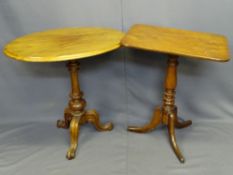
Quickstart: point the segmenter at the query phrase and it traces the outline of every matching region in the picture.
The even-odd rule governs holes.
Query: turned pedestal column
[[[65,110],[64,115],[64,120],[58,120],[57,123],[57,127],[60,128],[70,129],[70,148],[68,149],[67,156],[66,154],[67,159],[73,159],[75,156],[76,151],[78,144],[78,138],[80,125],[81,125],[88,122],[92,123],[95,127],[97,131],[108,131],[112,130],[113,126],[113,124],[109,122],[110,123],[102,124],[100,123],[99,114],[95,111],[97,110],[89,110],[87,111],[85,110],[86,102],[83,97],[83,94],[80,89],[78,78],[78,71],[80,67],[80,64],[76,61],[70,61],[67,65],[68,68],[70,73],[71,85],[70,102],[69,100],[68,106]]]
[[[178,56],[170,55],[169,55],[165,80],[164,87],[163,103],[162,106],[156,108],[153,115],[152,120],[147,124],[142,127],[130,126],[128,128],[129,131],[137,132],[142,133],[148,132],[153,130],[160,124],[162,124],[167,125],[169,136],[170,141],[173,149],[175,153],[179,160],[183,163],[185,160],[181,153],[179,148],[176,142],[175,132],[175,128],[183,128],[188,126],[192,124],[191,120],[187,121],[179,121],[177,114],[177,108],[175,105],[175,93],[177,81],[177,72],[178,60]]]

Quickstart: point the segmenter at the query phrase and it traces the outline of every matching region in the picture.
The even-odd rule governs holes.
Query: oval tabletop
[[[90,27],[88,28],[69,28],[48,30],[40,32],[32,33],[18,38],[7,44],[4,49],[4,53],[8,56],[15,59],[23,61],[36,62],[51,62],[71,60],[84,58],[104,53],[111,51],[120,47],[120,42],[124,34],[120,31],[112,29],[104,28],[96,28]]]

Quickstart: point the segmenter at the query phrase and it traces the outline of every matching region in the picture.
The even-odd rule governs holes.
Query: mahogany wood
[[[104,131],[111,130],[113,127],[112,123],[101,124],[98,113],[94,110],[86,111],[85,109],[86,103],[83,97],[83,94],[80,89],[78,78],[79,63],[74,60],[88,58],[91,56],[99,55],[119,48],[121,39],[125,35],[122,32],[114,29],[94,27],[80,27],[78,28],[69,28],[51,29],[44,31],[33,33],[17,38],[4,46],[4,53],[9,57],[20,61],[37,62],[47,62],[70,61],[67,66],[70,72],[71,86],[71,90],[69,103],[64,113],[64,120],[58,120],[56,125],[60,128],[70,128],[70,147],[67,153],[67,158],[70,159],[74,158],[78,143],[78,137],[80,125],[89,122],[93,124],[98,131]]]
[[[71,87],[70,100],[68,106],[65,110],[64,115],[64,120],[58,120],[57,123],[57,127],[60,128],[70,129],[70,147],[67,152],[66,158],[69,159],[74,159],[78,144],[78,138],[80,125],[82,125],[88,122],[93,124],[95,127],[97,131],[109,131],[113,129],[113,124],[109,122],[104,124],[101,124],[99,114],[95,111],[97,110],[85,110],[86,102],[83,97],[83,94],[80,89],[78,77],[78,72],[80,65],[77,61],[70,61],[67,65],[68,68],[70,72],[71,83]]]
[[[164,86],[165,90],[163,98],[163,103],[161,107],[156,107],[152,118],[150,122],[150,123],[147,124],[141,127],[134,126],[130,126],[129,125],[128,130],[134,132],[143,133],[151,131],[155,129],[159,124],[163,124],[167,126],[168,128],[169,137],[171,145],[177,157],[180,161],[182,163],[186,162],[177,144],[175,134],[175,127],[178,128],[184,128],[189,126],[193,123],[190,120],[186,121],[179,121],[177,114],[177,108],[175,104],[175,92],[177,81],[177,72],[178,60],[178,56],[173,55],[169,55],[166,75],[165,82]]]
[[[182,56],[203,60],[207,60],[220,62],[224,62],[229,61],[230,57],[228,42],[226,37],[218,34],[207,33],[201,32],[197,32],[186,30],[177,29],[168,27],[155,26],[142,24],[136,24],[131,27],[121,42],[123,46],[129,47],[157,52]]]
[[[226,37],[218,34],[205,33],[201,32],[197,32],[172,28],[148,25],[141,24],[133,25],[122,40],[121,43],[123,46],[133,48],[169,54],[167,73],[165,81],[165,87],[162,106],[155,109],[151,122],[141,127],[131,126],[127,127],[129,131],[139,132],[142,133],[151,131],[157,127],[161,123],[168,126],[168,130],[169,136],[172,147],[180,162],[184,162],[184,158],[182,155],[176,142],[175,132],[175,128],[184,128],[189,126],[193,123],[190,120],[186,121],[180,121],[177,116],[177,108],[175,105],[175,92],[177,80],[177,74],[178,56],[182,56],[194,58],[201,60],[207,60],[220,62],[224,62],[229,61],[230,57],[228,42]]]

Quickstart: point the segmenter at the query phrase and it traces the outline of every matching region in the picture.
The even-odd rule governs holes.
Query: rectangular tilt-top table
[[[191,120],[187,121],[182,121],[178,119],[177,112],[177,108],[175,104],[175,93],[177,82],[177,74],[178,58],[181,56],[188,58],[192,57],[201,60],[207,60],[221,62],[226,62],[230,59],[227,39],[223,36],[215,34],[196,32],[171,28],[154,26],[148,25],[139,24],[132,26],[121,42],[123,46],[127,47],[145,50],[154,52],[158,52],[163,53],[168,55],[168,59],[165,82],[164,86],[165,92],[164,90],[163,102],[161,106],[156,108],[153,115],[152,120],[147,124],[141,127],[129,126],[128,129],[130,131],[143,133],[151,131],[157,127],[161,123],[168,126],[169,137],[173,149],[175,153],[182,164],[185,160],[176,142],[175,132],[175,128],[183,128],[188,126],[192,124]]]

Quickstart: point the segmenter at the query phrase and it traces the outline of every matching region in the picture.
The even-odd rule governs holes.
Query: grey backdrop
[[[8,175],[35,174],[54,175],[63,174],[138,175],[149,175],[186,174],[190,175],[203,174],[230,174],[233,169],[233,154],[232,150],[233,140],[233,109],[232,105],[233,97],[233,76],[232,61],[225,64],[191,59],[180,59],[177,95],[177,101],[180,116],[185,119],[193,119],[192,127],[177,131],[177,139],[181,149],[187,160],[184,165],[180,164],[170,148],[165,128],[146,134],[127,133],[126,128],[128,124],[143,124],[149,121],[153,110],[155,106],[161,104],[164,73],[167,58],[163,55],[128,49],[121,49],[97,57],[81,60],[80,82],[88,104],[87,108],[96,108],[101,115],[102,121],[112,120],[116,126],[112,132],[98,133],[89,124],[81,128],[77,158],[71,161],[66,161],[65,156],[69,143],[69,135],[68,131],[56,128],[56,120],[63,118],[63,110],[67,104],[69,89],[69,76],[64,63],[28,63],[20,62],[9,59],[1,53],[0,76],[0,174]],[[50,28],[88,26],[95,26],[110,27],[126,31],[135,23],[145,23],[222,34],[228,36],[230,45],[232,49],[233,37],[233,2],[229,0],[143,0],[91,0],[49,0],[0,0],[0,44],[1,48],[12,39],[25,34]]]

